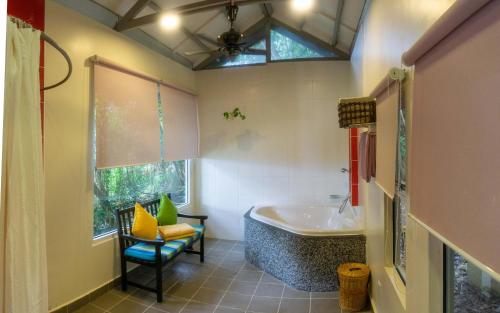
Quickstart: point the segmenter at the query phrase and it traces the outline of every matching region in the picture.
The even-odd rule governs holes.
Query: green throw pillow
[[[158,223],[160,226],[177,224],[177,209],[176,207],[168,197],[169,196],[163,195],[160,201],[160,204],[157,216]]]

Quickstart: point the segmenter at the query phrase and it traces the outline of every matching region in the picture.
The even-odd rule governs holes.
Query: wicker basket
[[[340,128],[351,128],[366,127],[372,125],[376,122],[376,102],[374,98],[366,97],[362,98],[346,98],[338,100],[338,112],[339,124]]]
[[[340,306],[343,310],[356,311],[362,310],[366,306],[366,302],[368,297],[367,291],[367,287],[370,271],[367,265],[359,263],[347,263],[339,266],[337,270],[340,283]]]

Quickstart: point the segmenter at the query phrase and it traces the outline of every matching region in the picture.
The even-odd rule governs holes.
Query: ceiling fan
[[[253,55],[266,55],[266,50],[248,48],[247,43],[241,41],[244,35],[236,30],[233,25],[238,13],[238,6],[234,5],[234,0],[232,0],[230,4],[226,8],[227,18],[230,23],[230,29],[218,36],[216,40],[214,40],[206,36],[199,34],[197,36],[206,41],[218,47],[216,50],[212,50],[189,51],[184,53],[185,55],[190,56],[206,54],[213,54],[219,57],[224,56],[230,59],[233,59],[241,53]]]

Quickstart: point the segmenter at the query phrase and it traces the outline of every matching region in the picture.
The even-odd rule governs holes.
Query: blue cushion
[[[166,242],[161,248],[161,252],[162,262],[168,261],[174,257],[195,242],[200,238],[205,229],[204,225],[195,224],[197,225],[191,225],[195,230],[195,235],[190,237],[183,238]],[[146,261],[155,261],[155,246],[153,245],[142,243],[138,243],[125,249],[125,256],[134,258]]]

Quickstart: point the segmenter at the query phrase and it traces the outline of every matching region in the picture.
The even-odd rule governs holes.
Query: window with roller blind
[[[94,164],[93,188],[94,194],[93,217],[94,215],[93,232],[95,238],[116,231],[115,209],[133,206],[135,202],[144,202],[158,198],[163,194],[170,193],[174,202],[179,206],[189,204],[189,160],[198,157],[198,134],[196,97],[168,86],[117,70],[96,64],[94,68],[94,134],[93,138]]]
[[[406,108],[404,102],[400,104],[398,112],[397,150],[396,165],[396,185],[393,202],[393,259],[394,265],[403,282],[406,282],[406,233],[408,214],[408,201],[406,184],[407,152],[406,121]]]

